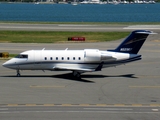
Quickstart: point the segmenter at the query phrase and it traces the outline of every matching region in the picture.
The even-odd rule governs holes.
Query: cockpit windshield
[[[15,57],[16,58],[23,58],[21,59],[25,58],[28,58],[28,55],[24,54],[20,54]]]

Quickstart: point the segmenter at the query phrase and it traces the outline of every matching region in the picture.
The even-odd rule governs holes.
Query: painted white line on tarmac
[[[95,26],[100,26],[98,25],[71,25],[68,24],[64,25],[57,25],[61,27],[62,27],[66,26],[64,27],[78,27],[76,26],[81,27],[85,27],[92,26],[90,27]]]
[[[160,110],[158,109],[152,109],[152,111],[157,112]]]
[[[91,110],[102,110],[115,111],[130,111],[134,109],[124,108],[84,108],[82,109]]]
[[[8,108],[0,108],[0,111],[4,111],[8,110]]]
[[[160,25],[134,25],[132,26],[125,27],[122,29],[149,29],[156,30],[160,30]]]

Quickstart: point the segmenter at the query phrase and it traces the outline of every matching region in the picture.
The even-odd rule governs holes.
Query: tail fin
[[[133,31],[120,45],[114,50],[110,50],[108,51],[120,52],[124,53],[137,54],[145,41],[147,38],[149,34],[154,34],[153,32],[145,30],[135,30],[137,31]]]

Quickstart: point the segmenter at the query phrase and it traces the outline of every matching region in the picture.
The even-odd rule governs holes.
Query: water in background
[[[0,21],[29,21],[50,22],[160,22],[160,4],[156,3],[157,4],[120,4],[116,5],[108,4],[103,5],[93,4],[86,4],[88,5],[80,4],[75,6],[70,4],[29,4],[21,3],[23,4],[18,3],[10,4],[4,3],[0,3]]]

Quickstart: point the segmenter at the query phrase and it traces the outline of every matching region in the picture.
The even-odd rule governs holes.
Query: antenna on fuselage
[[[67,51],[69,49],[67,48],[64,50]]]
[[[41,49],[44,50],[45,50],[45,48]]]

